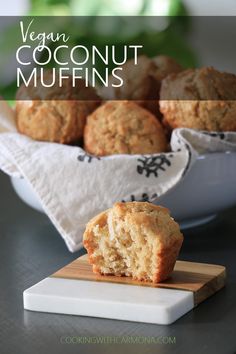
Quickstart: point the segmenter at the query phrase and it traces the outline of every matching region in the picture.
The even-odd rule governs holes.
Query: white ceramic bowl
[[[164,206],[169,208],[173,217],[181,224],[182,228],[190,227],[204,223],[210,220],[219,212],[236,204],[236,152],[231,153],[213,153],[199,156],[196,162],[183,181],[181,181],[178,185],[163,196],[154,202]],[[38,210],[43,212],[41,205],[28,183],[23,179],[15,178],[11,178],[12,184],[17,194],[25,203]]]

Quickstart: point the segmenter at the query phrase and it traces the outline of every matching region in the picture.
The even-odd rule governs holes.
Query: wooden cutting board
[[[207,264],[181,261],[177,261],[173,273],[169,279],[161,283],[155,284],[147,282],[140,282],[128,277],[118,277],[97,275],[92,272],[92,266],[88,263],[87,254],[77,259],[41,282],[24,291],[24,308],[29,310],[108,318],[133,321],[161,324],[170,324],[219,290],[225,285],[226,275],[225,267],[218,265]]]

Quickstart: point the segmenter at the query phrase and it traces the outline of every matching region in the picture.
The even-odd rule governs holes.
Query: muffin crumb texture
[[[170,276],[183,241],[183,236],[180,231],[179,226],[171,217],[167,209],[145,202],[129,202],[125,203],[117,203],[110,209],[94,217],[87,225],[84,235],[84,245],[88,252],[90,262],[93,266],[93,272],[101,274],[132,277],[137,280],[157,283],[166,279]]]

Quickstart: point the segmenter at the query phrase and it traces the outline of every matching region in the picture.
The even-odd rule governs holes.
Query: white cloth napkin
[[[22,177],[28,181],[39,200],[45,212],[58,230],[70,251],[74,252],[82,247],[82,237],[85,226],[89,219],[98,213],[112,206],[114,202],[140,200],[154,201],[173,187],[184,177],[195,161],[199,153],[218,152],[236,151],[236,133],[212,133],[198,132],[188,129],[177,129],[172,133],[171,144],[172,152],[163,154],[144,155],[116,155],[99,158],[91,156],[85,152],[82,148],[52,143],[38,142],[16,132],[14,120],[14,113],[4,101],[0,101],[0,168],[9,175],[18,178]]]

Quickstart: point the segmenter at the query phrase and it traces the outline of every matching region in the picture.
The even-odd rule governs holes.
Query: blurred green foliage
[[[112,43],[118,47],[122,48],[124,44],[141,44],[145,43],[144,49],[144,53],[151,57],[160,54],[169,55],[176,59],[185,67],[191,67],[196,66],[196,57],[186,40],[186,37],[191,29],[191,18],[187,16],[187,12],[181,0],[31,0],[31,9],[28,15],[33,16],[86,16],[78,20],[74,18],[75,22],[73,26],[73,18],[69,18],[63,17],[50,23],[46,20],[42,30],[46,32],[49,25],[54,33],[58,32],[67,34],[71,37],[67,44],[71,47],[77,44],[89,46],[94,45],[102,47],[102,45]],[[114,19],[113,27],[104,32],[104,25],[99,25],[99,17],[90,17],[101,15],[120,16],[133,15],[138,16],[161,15],[166,22],[165,26],[159,30],[155,30],[146,25],[144,16],[143,26],[139,26],[132,34],[132,29],[125,21],[126,16],[117,18],[117,24]],[[7,60],[7,53],[18,44],[16,34],[20,30],[13,25],[0,35],[0,41],[1,54],[0,63],[0,72],[3,70]],[[0,94],[9,96],[9,92],[13,93],[16,88],[14,78],[8,82],[0,82]],[[50,46],[56,46],[52,42]],[[103,32],[99,33],[102,28]]]

